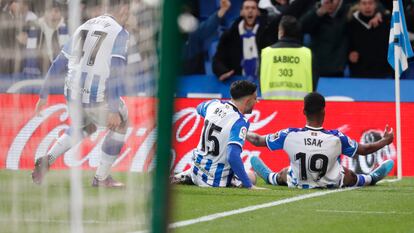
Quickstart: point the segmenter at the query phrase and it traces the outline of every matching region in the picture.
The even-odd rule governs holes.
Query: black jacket
[[[351,74],[351,76],[355,77],[378,78],[392,75],[392,71],[387,59],[390,22],[390,15],[384,15],[382,23],[375,28],[368,28],[362,23],[363,21],[366,25],[372,17],[370,18],[365,17],[360,14],[357,14],[357,19],[354,15],[348,26],[349,33],[348,34],[350,49],[349,47],[349,52],[356,51],[359,55],[358,63],[349,63]]]
[[[348,42],[346,33],[347,15],[350,5],[343,1],[342,5],[339,8],[334,18],[327,15],[320,17],[316,14],[317,8],[312,9],[301,18],[302,28],[303,32],[311,34],[311,40],[310,49],[314,52],[318,67],[321,76],[343,76],[343,72],[347,61]]]
[[[229,30],[225,31],[221,36],[218,44],[216,53],[213,58],[213,71],[218,77],[225,73],[231,70],[235,71],[234,75],[242,75],[242,69],[241,64],[243,56],[243,52],[242,41],[238,30],[238,26],[242,19],[240,18],[234,22]],[[256,43],[258,50],[259,56],[260,58],[260,50],[276,42],[277,38],[278,24],[280,20],[280,17],[277,17],[270,19],[266,16],[262,16],[258,17],[259,25],[260,23],[256,36]]]

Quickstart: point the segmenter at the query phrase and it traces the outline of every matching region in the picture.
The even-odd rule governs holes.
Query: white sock
[[[269,183],[276,186],[279,185],[277,182],[278,173],[273,172],[269,174],[268,179]]]
[[[104,152],[102,152],[102,154],[100,162],[96,171],[95,177],[99,180],[104,180],[109,176],[110,170],[117,157],[118,156],[109,155]]]
[[[56,159],[60,156],[66,152],[71,148],[72,144],[71,139],[72,141],[71,136],[65,133],[63,135],[59,137],[47,154],[49,157],[49,163],[50,165],[55,162]]]
[[[372,177],[370,175],[358,174],[357,175],[357,181],[355,185],[354,184],[354,188],[356,186],[365,186],[370,185],[372,181]]]

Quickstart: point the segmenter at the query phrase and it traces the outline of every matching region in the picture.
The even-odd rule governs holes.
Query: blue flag
[[[407,59],[413,57],[414,55],[410,42],[408,35],[404,13],[404,9],[403,7],[402,0],[393,0],[393,9],[391,25],[389,38],[388,57],[388,63],[395,69],[397,68],[398,74],[399,78],[404,70],[405,71],[408,67]],[[396,63],[398,67],[395,68]]]

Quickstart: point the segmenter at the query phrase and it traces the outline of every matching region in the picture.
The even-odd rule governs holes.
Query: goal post
[[[160,55],[160,68],[158,84],[158,91],[157,95],[158,101],[157,128],[156,165],[153,180],[153,197],[152,232],[168,232],[169,207],[169,180],[171,159],[172,135],[172,119],[174,103],[174,95],[176,79],[179,73],[180,61],[180,47],[181,43],[177,20],[179,11],[180,1],[172,1],[164,0],[162,8]]]

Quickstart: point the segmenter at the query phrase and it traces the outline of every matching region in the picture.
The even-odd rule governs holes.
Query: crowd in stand
[[[65,43],[69,40],[70,36],[68,25],[68,0],[0,0],[0,76],[4,78],[9,77],[13,78],[17,77],[15,80],[43,78],[51,63],[60,52]],[[128,70],[135,75],[140,75],[145,79],[146,75],[153,74],[156,67],[156,44],[155,40],[157,32],[157,25],[153,23],[157,20],[157,12],[155,8],[143,3],[139,0],[131,0],[131,13],[127,25],[127,29],[130,33],[128,55],[128,60],[132,68]],[[103,14],[102,0],[80,1],[80,24],[91,18],[96,17]]]
[[[183,75],[200,74],[216,75],[219,80],[223,81],[235,75],[243,76],[250,80],[257,80],[260,76],[260,56],[261,50],[276,43],[278,39],[278,25],[284,15],[294,16],[301,23],[303,44],[310,48],[316,61],[316,69],[321,77],[341,77],[345,76],[369,78],[392,78],[392,71],[387,62],[387,54],[392,5],[392,1],[378,0],[211,0],[188,0],[188,5],[184,9],[194,15],[199,21],[198,27],[187,35],[183,51]],[[28,78],[42,78],[50,64],[70,36],[67,24],[67,0],[0,0],[0,76],[18,74]],[[157,15],[148,18],[138,16],[142,14],[149,14],[141,0],[134,0],[136,6],[131,18],[131,61],[140,61],[136,73],[143,74],[138,70],[152,70],[156,63],[156,41],[143,41],[142,30],[143,25],[151,25],[141,20],[146,19],[156,20]],[[411,40],[414,41],[414,0],[404,0],[406,20]],[[96,1],[81,1],[82,11],[82,21],[102,13]],[[150,29],[155,34],[156,28]]]
[[[292,15],[301,23],[303,44],[311,49],[317,64],[316,68],[320,76],[327,77],[342,77],[347,76],[365,78],[389,78],[393,77],[393,72],[387,61],[387,56],[392,6],[392,1],[366,0],[259,0],[222,0],[220,1],[207,1],[216,6],[216,8],[206,8],[203,3],[199,18],[203,20],[206,15],[205,11],[210,11],[211,16],[200,23],[198,29],[191,33],[184,49],[184,74],[215,74],[219,80],[223,81],[234,75],[241,75],[252,81],[259,77],[260,53],[263,48],[270,46],[278,41],[278,25],[283,15]],[[414,0],[404,1],[407,25],[411,40],[414,41]],[[239,17],[228,16],[231,6],[234,4],[241,8]],[[200,48],[192,53],[185,53],[188,49],[196,45]],[[232,24],[224,23],[226,17],[235,18]],[[209,27],[209,36],[205,36],[202,29]],[[198,64],[191,66],[187,64]]]

